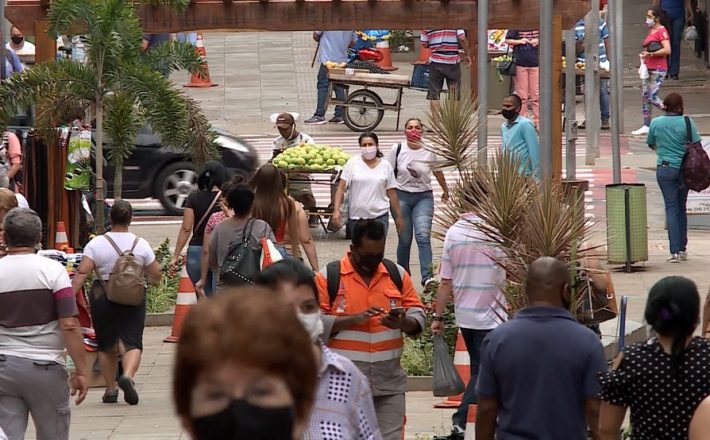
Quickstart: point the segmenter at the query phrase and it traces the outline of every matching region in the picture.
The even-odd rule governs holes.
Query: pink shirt
[[[645,47],[652,42],[660,42],[669,40],[669,34],[666,28],[660,25],[657,29],[649,31],[648,36],[644,39],[643,46]],[[645,60],[646,67],[650,70],[668,70],[668,62],[666,57],[649,56]]]
[[[220,211],[213,213],[208,220],[205,229],[205,234],[211,234],[216,225],[220,223],[227,218],[226,214],[220,210]]]

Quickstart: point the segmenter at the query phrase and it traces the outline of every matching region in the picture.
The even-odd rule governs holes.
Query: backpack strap
[[[403,281],[401,273],[400,273],[398,265],[394,262],[388,259],[383,259],[382,263],[384,264],[387,271],[391,279],[396,286],[400,293],[402,293],[403,287]]]
[[[124,251],[121,250],[118,246],[113,239],[111,239],[107,234],[103,234],[104,238],[110,243],[119,256],[123,255]],[[138,238],[136,236],[136,242],[134,242],[134,247],[137,242]]]
[[[686,144],[688,144],[692,143],[692,131],[691,124],[689,116],[684,116],[684,118],[686,126]]]
[[[242,236],[242,243],[248,243],[249,240],[252,234],[253,226],[256,220],[256,219],[252,217],[247,222],[247,223],[244,228]]]
[[[329,298],[329,303],[331,306],[334,302],[338,292],[340,283],[340,260],[334,261],[328,263],[326,267],[327,286]]]
[[[396,148],[395,159],[394,170],[393,170],[395,178],[399,177],[398,176],[398,158],[400,154],[402,147],[402,143],[398,143]]]
[[[136,247],[139,241],[139,237],[137,236],[136,236],[134,241],[130,249],[130,253],[133,254]]]

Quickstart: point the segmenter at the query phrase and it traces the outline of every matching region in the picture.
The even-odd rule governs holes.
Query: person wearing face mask
[[[375,412],[371,389],[367,378],[350,360],[330,350],[319,337],[324,331],[317,289],[312,271],[303,264],[294,260],[283,260],[269,266],[262,271],[257,282],[277,294],[293,307],[299,319],[309,334],[313,343],[312,349],[319,366],[318,382],[315,396],[315,400],[303,438],[307,440],[313,439],[328,438],[334,426],[339,427],[340,438],[370,440],[382,439]],[[345,375],[350,379],[345,382],[339,379]],[[336,395],[340,395],[339,399],[332,399]]]
[[[661,18],[664,13],[659,7],[653,7],[647,11],[645,23],[649,31],[643,42],[643,51],[639,54],[648,71],[648,78],[642,80],[642,102],[643,126],[631,133],[635,136],[640,136],[648,134],[652,115],[652,105],[662,110],[664,109],[663,103],[658,94],[668,71],[668,58],[671,54],[670,36],[668,31],[661,23]]]
[[[670,256],[667,261],[673,263],[687,260],[687,216],[686,205],[689,189],[686,184],[681,167],[686,151],[687,136],[690,129],[691,142],[700,142],[700,137],[694,120],[687,116],[683,116],[683,97],[676,93],[671,93],[664,99],[663,104],[666,110],[666,115],[655,117],[651,123],[647,137],[647,143],[651,149],[656,150],[657,160],[656,176],[664,201],[669,242]]]
[[[410,253],[413,236],[416,240],[419,256],[421,275],[421,282],[427,291],[434,279],[430,269],[432,261],[431,234],[432,221],[434,212],[434,200],[431,181],[432,172],[443,190],[441,198],[444,203],[450,198],[448,188],[443,171],[431,171],[438,160],[437,156],[428,149],[422,139],[423,131],[423,124],[419,118],[410,118],[405,124],[405,133],[406,141],[394,144],[386,158],[393,168],[397,186],[396,190],[404,223],[404,228],[398,236],[397,257],[397,263],[404,267],[410,274]]]
[[[298,113],[291,113],[286,112],[276,115],[272,115],[272,117],[280,134],[273,142],[272,160],[286,149],[304,144],[315,144],[314,139],[307,134],[297,130],[295,121],[298,117]],[[305,174],[292,174],[290,177],[291,181],[289,185],[289,195],[304,206],[307,211],[316,208],[316,201],[313,195],[309,176]],[[318,227],[318,218],[312,215],[309,219],[309,225],[312,227]]]
[[[378,422],[384,440],[401,440],[405,409],[406,374],[401,366],[403,335],[415,337],[421,332],[425,323],[424,308],[408,274],[402,267],[384,258],[386,230],[380,221],[369,219],[356,222],[353,229],[350,250],[340,261],[331,262],[317,274],[316,278],[324,324],[323,338],[331,350],[348,358],[365,374],[371,385]]]
[[[501,125],[502,139],[502,146],[503,150],[519,158],[520,162],[520,173],[540,178],[540,148],[537,133],[532,121],[520,115],[522,104],[521,98],[517,94],[512,94],[503,99],[501,115],[507,120]]]
[[[598,420],[600,384],[597,378],[598,373],[608,370],[601,342],[594,332],[578,323],[569,310],[571,299],[569,270],[566,264],[552,257],[541,257],[529,265],[525,285],[525,293],[529,306],[518,312],[514,318],[500,325],[488,334],[482,344],[479,376],[476,387],[478,402],[475,439],[480,440],[519,438],[543,440],[587,440],[588,428],[594,440],[599,440]]]
[[[289,304],[265,290],[257,287],[235,289],[196,304],[186,316],[178,345],[173,375],[173,400],[178,415],[184,428],[193,440],[296,440],[302,437],[314,399],[317,380],[318,365],[313,355],[311,339]]]
[[[379,148],[377,134],[370,132],[364,132],[358,138],[361,149],[361,155],[352,157],[345,166],[335,195],[334,210],[331,222],[339,226],[344,225],[340,210],[347,190],[349,199],[348,212],[348,229],[351,230],[356,221],[362,219],[374,219],[382,223],[385,227],[385,236],[389,226],[389,215],[390,209],[394,215],[395,225],[398,233],[404,230],[404,223],[396,190],[397,186],[393,168],[389,162],[382,159],[383,155]]]
[[[6,48],[12,50],[19,58],[23,65],[34,64],[35,60],[35,55],[36,49],[34,44],[25,40],[24,35],[16,26],[11,26],[11,36],[10,41],[6,44]]]

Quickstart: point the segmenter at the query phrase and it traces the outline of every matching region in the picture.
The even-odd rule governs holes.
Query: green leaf
[[[104,141],[112,146],[107,152],[107,156],[111,164],[115,166],[121,164],[124,160],[128,159],[135,149],[135,140],[139,130],[143,125],[143,119],[136,108],[134,97],[125,91],[120,91],[106,97],[104,101],[105,118],[104,123],[104,132],[108,138]]]
[[[156,70],[167,70],[169,71],[184,70],[202,75],[206,73],[204,66],[205,61],[196,51],[193,45],[187,42],[169,41],[164,43],[153,46],[149,50],[142,54],[142,62],[150,66]]]

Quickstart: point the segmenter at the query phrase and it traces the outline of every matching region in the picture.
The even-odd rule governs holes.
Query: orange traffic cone
[[[202,33],[198,33],[197,36],[196,46],[195,48],[198,54],[202,57],[203,61],[204,61],[202,65],[204,72],[204,76],[200,76],[198,73],[194,73],[191,75],[191,79],[189,83],[184,85],[184,87],[190,87],[203,88],[217,86],[217,84],[211,83],[208,66],[207,59],[206,51],[204,45],[204,41]]]
[[[62,251],[68,250],[70,248],[67,235],[65,224],[62,220],[57,222],[55,237],[55,249]]]
[[[431,49],[427,48],[429,47],[424,47],[419,41],[419,55],[417,61],[412,64],[428,64],[431,53]]]
[[[376,63],[379,67],[386,71],[393,71],[399,69],[392,65],[391,51],[388,40],[384,40],[376,43],[376,50],[380,52],[383,56],[382,60]]]
[[[475,439],[475,424],[477,412],[477,405],[471,403],[468,407],[467,418],[467,422],[464,437],[465,440],[471,440]]]
[[[197,303],[197,299],[193,284],[187,274],[186,268],[183,264],[181,271],[173,322],[171,335],[164,339],[164,342],[175,343],[179,342],[179,337],[184,319],[190,308]]]
[[[463,382],[467,386],[470,380],[470,359],[461,331],[459,330],[457,337],[454,356],[454,364]],[[463,395],[463,393],[456,396],[450,396],[445,400],[434,404],[434,408],[456,408],[460,405]]]

